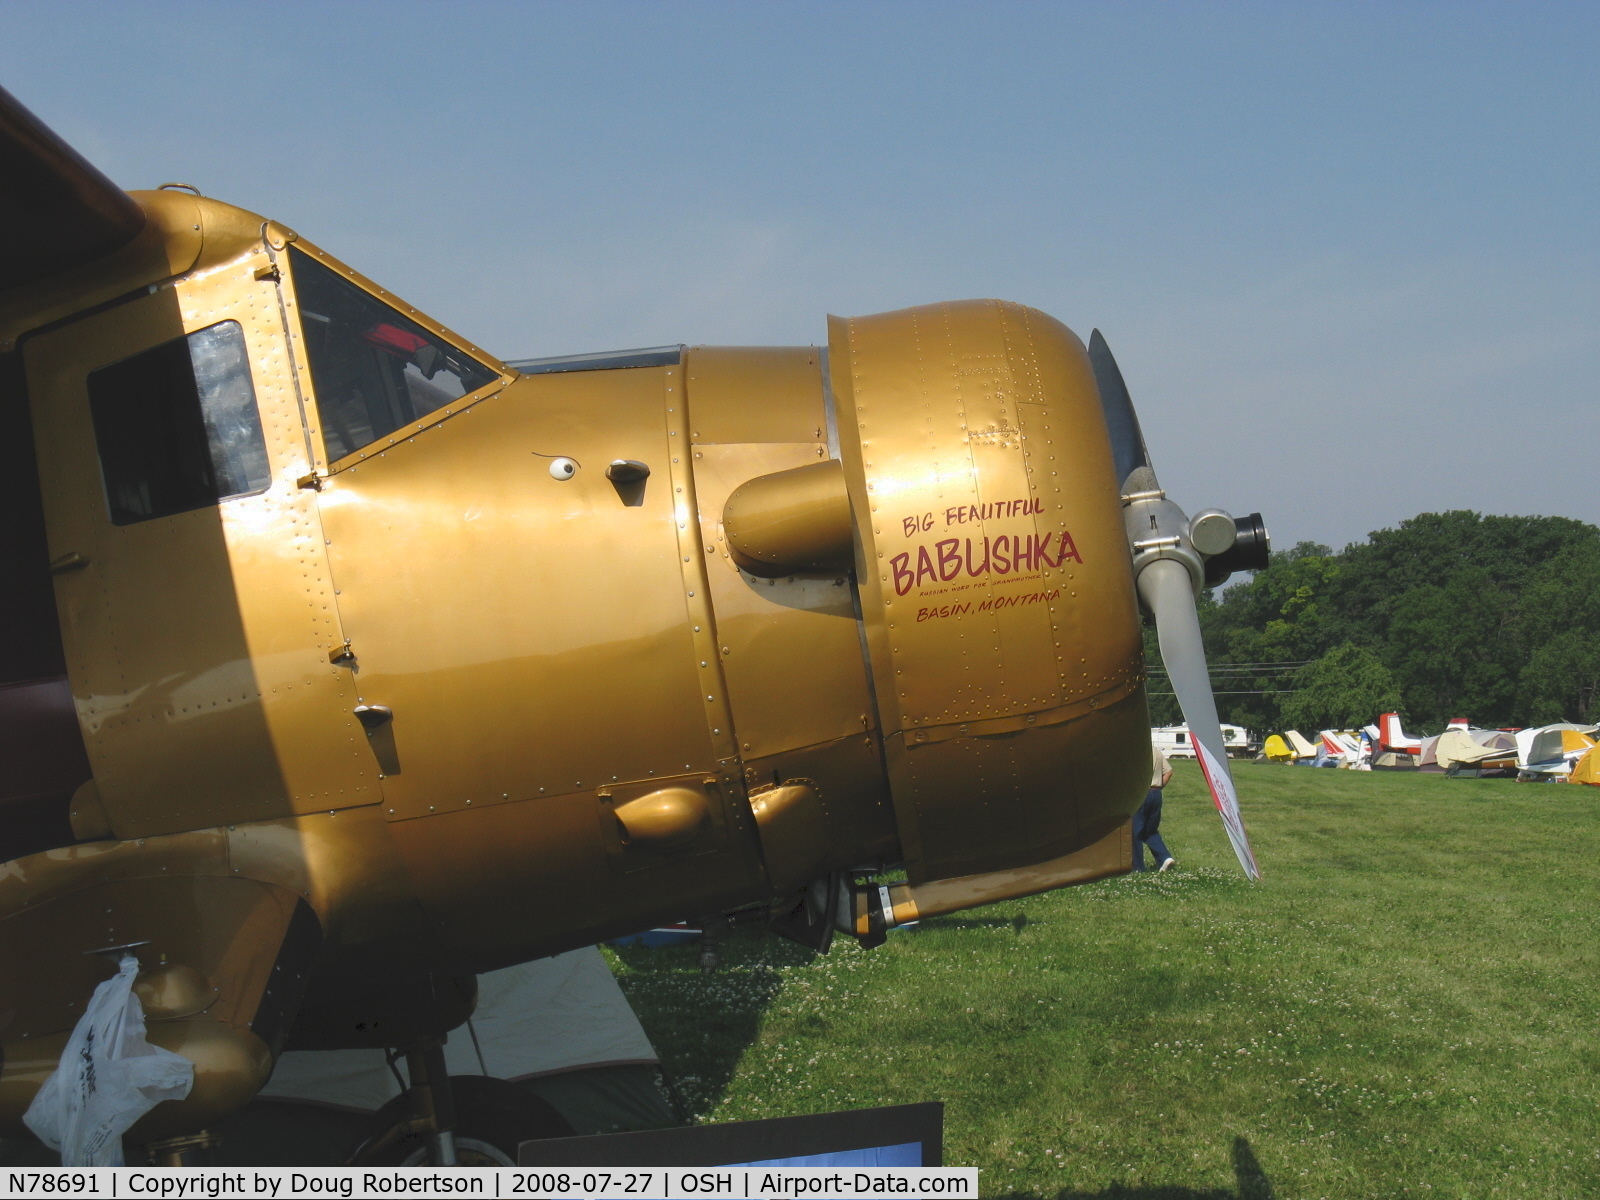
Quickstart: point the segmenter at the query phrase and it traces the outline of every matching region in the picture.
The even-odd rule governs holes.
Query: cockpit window
[[[87,390],[112,523],[124,525],[201,508],[229,498],[265,491],[272,479],[252,381],[247,348],[239,322],[225,321],[159,345],[87,374]]]
[[[304,342],[321,419],[324,444],[330,462],[343,457],[497,379],[496,373],[302,252],[290,249]]]

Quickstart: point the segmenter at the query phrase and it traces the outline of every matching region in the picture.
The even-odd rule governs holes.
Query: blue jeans
[[[1148,845],[1154,857],[1157,868],[1171,856],[1165,843],[1158,832],[1162,809],[1162,788],[1152,786],[1147,793],[1145,799],[1133,817],[1134,857],[1134,869],[1141,872],[1146,870],[1144,859],[1144,846]]]

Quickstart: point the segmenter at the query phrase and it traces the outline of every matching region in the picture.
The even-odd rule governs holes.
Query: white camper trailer
[[[1153,727],[1151,731],[1153,745],[1169,759],[1195,759],[1196,753],[1186,724],[1162,727]],[[1252,752],[1248,730],[1237,725],[1221,724],[1221,728],[1226,752],[1230,758],[1248,757]]]

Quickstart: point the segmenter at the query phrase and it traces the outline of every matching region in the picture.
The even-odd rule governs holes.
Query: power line
[[[1278,691],[1211,691],[1212,696],[1289,696],[1297,691],[1304,691],[1304,688],[1278,688]],[[1146,696],[1176,696],[1176,691],[1146,691]]]
[[[1210,673],[1209,677],[1215,682],[1240,682],[1251,681],[1294,682],[1296,677],[1288,673],[1278,674],[1252,673],[1226,674]],[[1148,671],[1146,677],[1157,682],[1171,678],[1167,672]]]
[[[1213,667],[1208,669],[1208,673],[1214,675],[1226,675],[1247,676],[1251,675],[1268,676],[1285,676],[1297,674],[1300,668],[1291,668],[1278,670],[1272,669]],[[1152,674],[1163,674],[1168,673],[1166,668],[1151,665],[1146,668]]]
[[[1219,663],[1207,668],[1214,673],[1295,673],[1305,664],[1241,664]],[[1162,666],[1151,664],[1151,670],[1165,670]]]
[[[1214,679],[1240,680],[1251,679],[1289,680],[1295,677],[1295,672],[1263,672],[1245,671],[1239,672],[1217,671],[1211,671],[1207,673]],[[1164,670],[1147,670],[1147,676],[1151,678],[1164,678],[1169,677],[1169,673]]]
[[[1220,662],[1212,665],[1211,670],[1256,671],[1292,671],[1311,664],[1308,660],[1300,662],[1278,662],[1244,663]]]
[[[1306,664],[1284,663],[1233,663],[1222,662],[1215,664],[1217,669],[1241,671],[1262,671],[1266,672],[1279,671],[1298,671]]]

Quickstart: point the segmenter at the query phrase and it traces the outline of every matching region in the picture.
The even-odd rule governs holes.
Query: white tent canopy
[[[1566,774],[1575,760],[1583,754],[1596,731],[1596,727],[1575,725],[1569,722],[1561,722],[1541,727],[1521,730],[1515,736],[1519,767],[1523,772],[1545,774]]]
[[[451,1033],[445,1049],[450,1075],[489,1075],[514,1080],[596,1066],[655,1065],[659,1059],[597,948],[589,947],[479,976],[479,1006],[467,1024]],[[265,1099],[302,1100],[349,1109],[376,1110],[401,1090],[382,1050],[333,1050],[283,1053],[261,1097]]]

